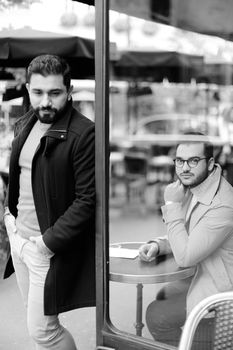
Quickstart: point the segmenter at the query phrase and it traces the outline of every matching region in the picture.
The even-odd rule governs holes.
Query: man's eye
[[[58,91],[54,91],[56,92],[52,92],[49,94],[51,97],[55,97],[60,95],[60,92]]]
[[[192,158],[188,161],[192,164],[196,164],[195,165],[199,162],[199,158]]]
[[[34,90],[33,93],[35,95],[41,95],[43,93],[40,91]]]

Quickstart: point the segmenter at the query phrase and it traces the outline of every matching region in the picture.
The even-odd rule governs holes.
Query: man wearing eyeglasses
[[[174,282],[166,286],[157,294],[156,299],[148,306],[146,314],[147,325],[154,338],[159,341],[174,345],[178,344],[181,333],[181,328],[185,322],[186,316],[194,306],[204,298],[216,293],[233,290],[233,188],[222,175],[221,167],[215,163],[213,155],[213,147],[204,135],[199,134],[201,142],[188,141],[178,144],[174,161],[177,180],[166,187],[164,194],[165,204],[162,208],[163,219],[167,228],[167,236],[156,239],[141,246],[139,250],[139,255],[142,261],[151,261],[157,256],[172,252],[177,263],[181,267],[197,266],[195,275],[185,280]],[[190,133],[190,139],[197,136]],[[211,318],[208,323],[211,325]]]

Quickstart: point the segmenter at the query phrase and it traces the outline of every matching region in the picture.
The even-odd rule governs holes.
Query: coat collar
[[[61,117],[53,123],[51,127],[48,129],[44,135],[44,136],[48,136],[53,138],[62,140],[66,140],[67,136],[67,133],[70,122],[71,117],[73,108],[72,103],[72,99],[70,102],[69,100],[63,112]]]
[[[215,164],[214,170],[213,171],[202,183],[195,187],[191,189],[192,194],[197,198],[197,202],[199,202],[205,205],[210,205],[219,187],[220,182],[221,178],[221,172],[222,172],[221,168],[219,164]]]
[[[73,109],[72,100],[67,102],[67,104],[63,112],[61,117],[53,123],[44,135],[49,136],[57,138],[61,138],[61,133],[62,133],[66,134],[70,123],[71,114]],[[38,119],[31,108],[27,113],[20,118],[15,124],[15,132],[16,136],[19,134],[25,133],[27,138],[28,134]]]
[[[45,146],[43,153],[45,155],[47,155],[57,142],[61,141],[65,141],[67,138],[68,129],[73,110],[72,101],[69,101],[66,106],[63,112],[61,117],[57,120],[51,126],[42,137],[46,139]],[[14,145],[17,144],[17,147],[15,148],[15,152],[19,153],[31,130],[38,119],[37,118],[32,109],[28,112],[21,118],[16,122],[15,134],[16,136],[13,142]]]

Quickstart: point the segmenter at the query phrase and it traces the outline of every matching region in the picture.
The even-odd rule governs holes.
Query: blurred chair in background
[[[125,172],[124,177],[127,203],[136,202],[139,200],[139,204],[144,211],[146,210],[146,190],[147,186],[148,164],[148,157],[146,153],[142,151],[135,151],[129,150],[124,156],[124,166]]]
[[[154,156],[150,158],[149,164],[148,179],[148,185],[155,185],[155,207],[158,211],[164,203],[164,201],[163,196],[165,187],[174,180],[174,177],[175,171],[173,159],[169,156],[165,155],[157,155],[159,156]]]
[[[110,196],[114,198],[115,197],[117,196],[117,188],[120,183],[121,185],[124,180],[124,166],[123,162],[124,158],[124,154],[123,152],[118,145],[112,144],[110,146],[110,169],[109,173],[110,181]]]

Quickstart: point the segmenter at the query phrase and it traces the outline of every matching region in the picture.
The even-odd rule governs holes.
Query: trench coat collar
[[[222,172],[221,168],[219,164],[215,164],[214,170],[213,171],[202,183],[195,187],[191,189],[192,194],[196,197],[197,201],[205,205],[210,205],[219,187],[220,182],[221,178],[221,172]]]

